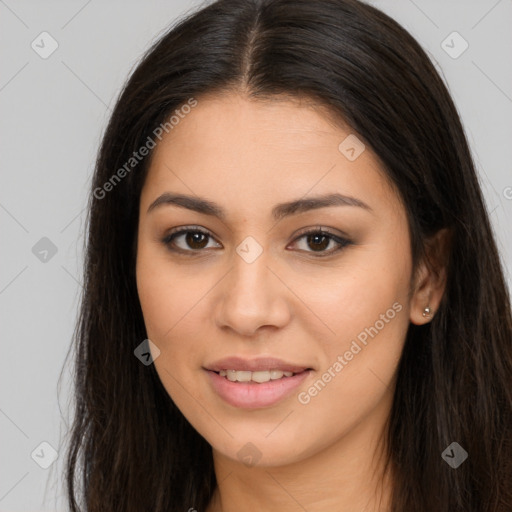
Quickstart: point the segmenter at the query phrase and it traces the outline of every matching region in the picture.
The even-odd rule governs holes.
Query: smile
[[[258,371],[219,370],[218,372],[211,370],[205,370],[209,378],[210,383],[215,393],[225,402],[234,407],[244,409],[256,409],[270,407],[286,399],[299,387],[313,370],[308,369],[295,373],[276,370]]]

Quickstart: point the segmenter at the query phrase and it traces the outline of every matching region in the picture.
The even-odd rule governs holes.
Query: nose
[[[256,335],[261,328],[272,329],[281,328],[288,323],[291,316],[290,291],[278,274],[272,267],[272,263],[268,257],[268,251],[263,251],[261,255],[252,262],[247,261],[236,252],[233,257],[233,265],[231,269],[222,281],[217,293],[216,323],[219,328],[225,329],[229,328],[239,335],[249,337]]]

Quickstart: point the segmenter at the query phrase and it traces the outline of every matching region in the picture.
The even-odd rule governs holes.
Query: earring
[[[424,317],[432,318],[433,314],[432,316],[430,309],[430,306],[424,308],[424,312],[422,313]]]

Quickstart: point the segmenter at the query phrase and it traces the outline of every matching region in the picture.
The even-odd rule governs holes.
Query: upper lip
[[[251,372],[260,371],[277,370],[298,373],[311,368],[287,362],[280,359],[271,357],[264,357],[252,359],[245,359],[234,356],[218,360],[206,366],[205,369],[217,372],[221,370],[226,370],[253,371]]]

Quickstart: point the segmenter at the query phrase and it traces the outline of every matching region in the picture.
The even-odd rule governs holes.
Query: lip
[[[233,407],[247,409],[258,409],[272,406],[292,394],[295,389],[308,377],[312,370],[304,370],[291,377],[285,377],[263,383],[249,382],[233,382],[213,371],[205,369],[214,390],[222,399]],[[235,369],[243,370],[239,366]]]
[[[214,391],[226,402],[234,407],[248,409],[255,409],[269,407],[288,397],[309,375],[313,370],[313,368],[289,362],[273,357],[262,357],[251,359],[246,359],[239,357],[233,356],[218,360],[204,367]],[[295,373],[292,377],[285,377],[263,383],[251,382],[233,382],[224,377],[219,376],[217,372],[230,369],[240,371],[256,371],[277,370]]]
[[[272,369],[297,373],[303,372],[304,370],[311,369],[310,367],[289,363],[277,358],[267,357],[262,357],[249,360],[234,356],[222,359],[206,366],[205,369],[217,372],[230,369],[234,370],[255,372],[256,371],[263,371]]]

